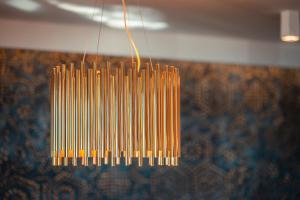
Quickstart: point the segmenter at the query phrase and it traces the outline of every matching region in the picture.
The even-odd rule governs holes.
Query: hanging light
[[[100,66],[95,62],[90,68],[83,60],[78,68],[73,64],[57,66],[52,68],[50,93],[51,103],[51,157],[53,166],[67,165],[71,163],[75,166],[81,161],[82,165],[86,166],[91,162],[95,165],[110,164],[112,166],[119,165],[124,159],[125,165],[130,165],[133,158],[137,158],[139,167],[143,165],[144,158],[147,158],[149,165],[153,167],[156,161],[158,165],[176,166],[180,157],[180,80],[178,68],[171,66],[153,66],[152,62],[141,65],[139,53],[126,23],[126,7],[125,0],[122,0],[125,28],[132,48],[136,56],[135,61],[128,66],[121,62],[119,65],[113,65],[109,62]]]
[[[297,11],[289,10],[285,10],[281,12],[281,37],[282,41],[287,42],[295,42],[299,41],[299,12]]]

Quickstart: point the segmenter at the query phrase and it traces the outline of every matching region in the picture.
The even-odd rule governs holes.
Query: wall
[[[50,166],[49,131],[50,122],[49,105],[49,70],[51,66],[64,62],[79,61],[81,55],[68,53],[33,51],[27,50],[0,49],[0,93],[0,199],[162,199],[299,199],[300,193],[299,189],[300,181],[299,167],[300,161],[300,134],[300,69],[282,69],[271,66],[265,67],[187,62],[161,60],[160,63],[169,63],[180,66],[182,83],[181,92],[181,120],[182,158],[178,167],[157,167],[151,168],[147,166],[140,168],[135,165],[128,167],[70,167],[54,167]],[[121,57],[109,57],[115,63],[119,62]],[[93,61],[94,56],[87,56],[88,61]]]
[[[150,56],[163,59],[169,59],[184,60],[200,62],[235,63],[265,66],[266,65],[272,65],[284,67],[300,67],[300,45],[297,43],[293,44],[281,43],[278,41],[264,41],[222,36],[193,34],[159,31],[147,31],[147,36],[149,41],[149,45],[146,44],[143,31],[137,31],[133,30],[133,35],[140,50],[143,56]],[[16,20],[10,20],[0,19],[0,27],[3,27],[0,32],[0,47],[13,48],[21,48],[52,51],[75,52],[81,53],[85,49],[90,53],[97,53],[97,48],[98,26],[92,26],[76,24],[61,24],[46,22],[39,22]],[[126,34],[123,30],[104,28],[100,42],[100,53],[105,55],[126,56],[130,56],[130,50]]]

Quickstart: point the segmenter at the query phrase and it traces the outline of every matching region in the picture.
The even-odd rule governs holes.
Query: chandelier
[[[124,24],[131,46],[136,56],[129,65],[122,63],[113,66],[110,62],[101,65],[95,62],[90,66],[83,60],[79,66],[62,64],[52,68],[50,86],[51,110],[51,157],[53,166],[70,165],[76,166],[79,164],[87,166],[91,163],[98,166],[105,164],[118,165],[123,162],[127,165],[132,164],[133,158],[137,158],[138,166],[142,166],[146,159],[150,166],[158,165],[177,166],[181,151],[180,146],[180,82],[179,69],[173,66],[152,65],[152,62],[141,65],[139,54],[126,23],[126,7],[125,0],[122,0]]]

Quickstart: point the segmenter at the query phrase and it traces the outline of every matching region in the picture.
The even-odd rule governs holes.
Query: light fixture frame
[[[180,82],[179,69],[174,67],[156,65],[154,69],[149,63],[138,71],[135,64],[126,67],[123,63],[116,67],[111,67],[111,63],[107,61],[107,65],[98,66],[95,62],[91,68],[87,68],[85,63],[81,63],[80,68],[75,68],[74,64],[58,66],[52,69],[50,85],[51,111],[51,154],[53,166],[67,165],[71,162],[73,166],[77,166],[80,159],[82,165],[87,166],[90,158],[94,165],[100,166],[104,164],[119,165],[123,156],[125,165],[130,165],[133,158],[137,158],[139,167],[143,165],[143,159],[147,158],[150,166],[154,166],[156,159],[158,165],[177,166],[181,154],[180,141]]]

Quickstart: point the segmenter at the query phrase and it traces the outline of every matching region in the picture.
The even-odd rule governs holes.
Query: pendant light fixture
[[[131,164],[133,158],[137,158],[139,167],[143,165],[143,161],[147,160],[150,166],[158,165],[177,166],[181,151],[180,146],[180,82],[179,69],[171,66],[152,65],[152,62],[141,65],[139,53],[127,25],[126,2],[122,0],[124,23],[125,28],[131,47],[134,51],[135,57],[129,65],[122,63],[113,66],[109,61],[105,65],[101,65],[96,62],[91,66],[85,63],[85,55],[80,66],[62,64],[52,68],[50,85],[51,111],[51,152],[52,164],[56,166],[72,164],[76,166],[80,163],[86,167],[90,163],[99,166],[105,164],[118,165],[123,162],[127,165]]]
[[[295,10],[283,10],[285,11],[281,11],[281,40],[285,42],[295,42],[299,41],[299,12]]]

